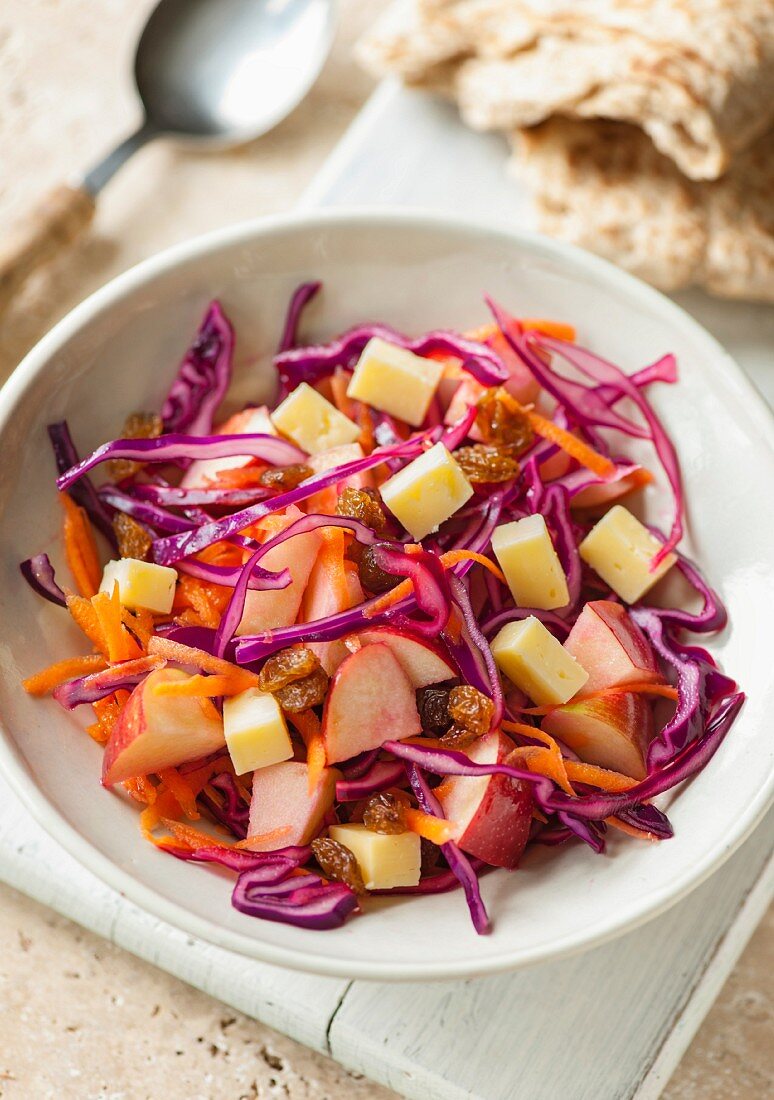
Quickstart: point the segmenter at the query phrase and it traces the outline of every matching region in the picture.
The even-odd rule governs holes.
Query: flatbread
[[[638,128],[622,123],[555,118],[515,135],[511,171],[531,192],[539,230],[597,252],[668,292],[695,284],[718,296],[774,302],[774,129],[738,156],[729,172],[716,182],[688,181]]]
[[[774,124],[774,0],[452,0],[401,0],[358,45],[359,59],[377,75],[396,74],[407,82],[444,91],[458,102],[463,118],[472,128],[509,130],[533,125],[557,114],[569,117],[617,119],[641,126],[656,145],[691,179],[716,179],[727,170],[735,154],[749,146]]]

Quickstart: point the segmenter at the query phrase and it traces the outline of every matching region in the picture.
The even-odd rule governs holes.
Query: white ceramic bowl
[[[446,978],[495,972],[585,949],[652,917],[692,889],[727,857],[762,816],[774,788],[770,631],[774,615],[770,497],[774,476],[773,425],[754,390],[719,345],[673,303],[599,259],[539,238],[415,215],[361,213],[284,217],[237,227],[173,249],[118,278],[71,313],[27,357],[0,396],[2,555],[0,591],[1,768],[39,822],[90,870],[136,903],[180,929],[249,956],[318,973],[376,979]],[[65,614],[38,598],[21,580],[16,562],[44,548],[60,563],[60,517],[45,424],[66,416],[82,453],[118,433],[127,412],[156,407],[210,297],[220,298],[237,327],[238,397],[264,398],[271,391],[271,358],[289,295],[300,280],[322,277],[326,288],[306,316],[305,331],[324,337],[364,319],[384,320],[412,332],[442,325],[468,327],[487,320],[482,294],[487,291],[520,315],[553,317],[577,324],[580,340],[632,371],[669,350],[677,354],[682,377],[678,387],[656,386],[653,398],[680,450],[689,507],[689,549],[724,595],[732,626],[712,642],[712,650],[749,693],[749,700],[726,742],[701,776],[669,800],[676,838],[655,846],[612,835],[607,856],[597,857],[580,844],[530,855],[516,874],[494,873],[483,880],[483,892],[495,926],[490,937],[475,936],[461,893],[369,903],[366,915],[333,932],[315,933],[248,918],[230,908],[228,875],[175,860],[141,840],[135,805],[99,787],[100,749],[81,731],[85,718],[67,715],[52,700],[30,700],[19,687],[21,679],[51,661],[82,650]],[[650,514],[663,521],[668,499],[656,490],[649,503]]]

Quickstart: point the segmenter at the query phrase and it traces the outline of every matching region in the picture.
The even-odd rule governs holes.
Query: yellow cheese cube
[[[132,609],[146,609],[158,614],[169,614],[172,609],[177,578],[177,573],[175,569],[131,558],[109,561],[104,569],[99,591],[112,594],[115,584],[118,584],[120,602],[126,607]]]
[[[500,630],[491,645],[492,653],[500,670],[539,706],[564,704],[572,698],[588,680],[588,674],[536,617],[530,616],[523,620],[509,623]]]
[[[421,357],[375,336],[363,350],[347,390],[347,396],[371,405],[414,426],[422,425],[432,398],[439,384],[444,369],[442,363]]]
[[[314,454],[355,441],[361,433],[360,427],[342,413],[317,391],[305,382],[290,393],[271,415],[272,422],[277,429],[309,454]]]
[[[442,443],[438,443],[386,481],[381,488],[381,495],[385,504],[415,540],[419,540],[434,531],[472,496],[473,488],[458,464]]]
[[[239,775],[291,759],[294,753],[282,709],[274,696],[251,687],[240,694],[225,699],[223,705],[223,719],[226,744],[235,769]]]
[[[492,547],[505,576],[514,599],[518,605],[546,610],[565,606],[569,601],[569,593],[565,575],[554,547],[543,516],[536,514],[498,527],[492,533]]]
[[[661,544],[636,517],[623,506],[617,504],[596,524],[579,546],[580,557],[592,567],[619,597],[629,603],[634,603],[669,571],[677,559],[675,554],[669,553],[654,571],[650,571],[650,562],[659,549]]]
[[[349,824],[329,827],[330,837],[348,848],[356,858],[366,889],[390,889],[395,887],[417,885],[420,879],[421,859],[420,837],[412,832],[390,835],[373,832],[361,824]]]

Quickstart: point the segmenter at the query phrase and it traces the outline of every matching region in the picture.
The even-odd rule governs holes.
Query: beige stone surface
[[[334,1064],[143,963],[10,890],[0,886],[0,1095],[8,1100],[250,1100],[257,1097],[287,1097],[291,1100],[381,1100],[386,1091],[350,1076]],[[314,92],[274,133],[239,151],[217,156],[186,154],[160,142],[141,151],[103,194],[93,234],[47,271],[35,277],[0,323],[0,377],[4,377],[42,334],[84,296],[138,260],[170,244],[209,229],[291,206],[366,97],[370,84],[349,59],[350,45],[383,0],[340,0],[341,26],[333,56]],[[137,111],[128,77],[133,40],[153,0],[0,0],[0,228],[48,187],[86,167],[137,122]],[[774,969],[774,921],[770,918],[755,937],[666,1092],[666,1100],[755,1100],[774,1093],[771,992]]]

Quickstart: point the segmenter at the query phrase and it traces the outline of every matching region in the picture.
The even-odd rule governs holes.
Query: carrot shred
[[[189,820],[197,820],[201,817],[196,802],[196,796],[187,781],[182,777],[177,769],[173,767],[168,767],[158,772],[159,778],[165,787],[173,795],[182,811]]]
[[[246,837],[246,838],[237,842],[234,846],[237,849],[243,849],[252,850],[254,845],[258,843],[261,844],[261,848],[255,850],[263,851],[266,844],[271,844],[281,839],[291,832],[291,825],[284,825],[264,833]]]
[[[322,733],[320,720],[313,710],[309,709],[289,716],[291,721],[301,735],[307,750],[308,789],[311,794],[316,788],[327,764],[327,756],[325,743]]]
[[[504,575],[496,565],[483,555],[473,551],[465,550],[450,550],[440,555],[438,559],[443,567],[447,569],[464,560],[472,560],[483,566],[504,583],[506,583]],[[380,597],[364,611],[365,617],[372,617],[393,605],[413,592],[413,581],[408,578]],[[416,553],[422,548],[409,545],[402,547],[408,553]]]
[[[234,845],[223,840],[212,836],[183,823],[167,817],[163,817],[159,821],[167,827],[177,840],[181,841],[192,848],[212,846],[224,848],[233,848]]]
[[[571,324],[545,319],[519,318],[518,322],[525,331],[536,331],[544,335],[569,342],[574,342],[576,338],[576,328]]]
[[[198,615],[203,625],[216,630],[226,605],[231,595],[231,590],[223,586],[212,584],[191,576],[183,575],[180,579],[175,592],[175,608],[181,608],[187,606],[191,607]]]
[[[158,683],[154,690],[155,694],[166,696],[212,698],[223,696],[232,696],[240,693],[245,690],[245,681],[238,676],[216,674],[207,676],[197,675],[181,681],[169,681]]]
[[[361,433],[358,440],[363,451],[367,456],[373,451],[375,444],[375,440],[373,424],[369,408],[363,403],[358,403],[356,411],[356,420],[361,429]]]
[[[523,760],[528,769],[548,776],[566,793],[573,797],[575,793],[566,768],[567,764],[555,739],[543,731],[524,723],[502,722],[504,731],[520,734],[542,742],[545,748],[531,747],[519,747],[511,755]]]
[[[330,379],[330,385],[333,402],[337,409],[350,419],[354,419],[354,403],[347,395],[346,391],[348,387],[350,378],[349,374],[340,367],[337,367]]]
[[[87,514],[64,492],[60,497],[64,507],[63,535],[66,560],[81,596],[91,597],[98,591],[102,575],[95,538]]]
[[[614,816],[604,819],[606,824],[636,839],[644,840],[653,843],[659,843],[660,838],[651,833],[637,828],[629,824]]]
[[[55,688],[73,678],[105,669],[107,664],[104,658],[98,654],[68,658],[54,663],[24,680],[22,685],[27,693],[34,696],[43,696],[50,693]]]
[[[67,609],[75,622],[94,646],[107,656],[107,644],[95,610],[89,598],[69,593],[66,596]]]
[[[514,400],[514,403],[526,416],[532,429],[543,438],[558,446],[583,466],[605,480],[614,476],[616,468],[613,462],[571,433],[531,409],[526,409]]]
[[[124,780],[123,786],[133,799],[148,806],[155,803],[157,796],[157,789],[146,775]]]
[[[439,846],[453,839],[456,832],[456,825],[452,822],[426,813],[418,809],[406,808],[404,811],[406,823],[411,831]]]
[[[244,688],[258,686],[259,680],[257,675],[202,650],[165,638],[153,636],[148,645],[149,654],[154,654],[184,665],[198,667],[208,673],[225,676],[231,679],[239,678]]]
[[[218,471],[215,477],[207,479],[208,487],[222,489],[232,489],[251,488],[261,485],[260,478],[266,466],[249,463],[243,466],[223,469]]]
[[[619,772],[586,763],[573,761],[565,760],[565,767],[568,775],[572,781],[588,784],[610,792],[618,792],[627,790],[636,785],[638,780]]]
[[[124,625],[123,620],[118,585],[114,584],[112,595],[102,592],[93,596],[91,601],[106,642],[108,657],[111,662],[121,662],[137,658],[143,655],[140,647]]]

